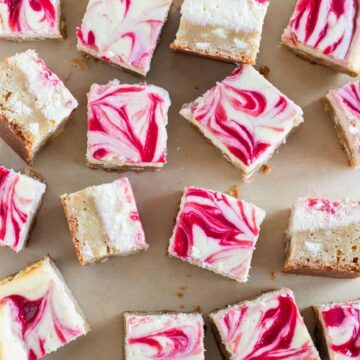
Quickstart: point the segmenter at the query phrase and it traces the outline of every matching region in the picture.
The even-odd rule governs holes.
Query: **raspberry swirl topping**
[[[204,324],[200,315],[194,314],[165,314],[163,315],[127,315],[127,352],[135,357],[140,354],[147,359],[157,359],[168,360],[173,359],[204,360],[204,347],[203,342],[204,332],[203,328]]]
[[[80,47],[85,47],[94,55],[104,60],[124,67],[140,73],[146,75],[150,68],[151,59],[157,44],[158,38],[166,20],[172,1],[170,0],[90,0],[82,25],[77,30],[77,35]]]
[[[0,245],[5,245],[10,247],[16,251],[20,251],[24,246],[27,238],[30,225],[35,212],[38,207],[41,198],[45,190],[45,185],[39,182],[4,168],[0,167]]]
[[[339,60],[344,60],[349,56],[354,38],[358,31],[359,0],[299,0],[290,22],[289,29],[292,42],[304,44],[322,52],[323,54]]]
[[[50,331],[51,335],[56,338],[51,340],[59,343],[59,346],[64,345],[83,334],[82,330],[78,328],[71,328],[62,323],[61,318],[61,314],[58,314],[54,306],[54,302],[52,288],[46,292],[44,296],[38,299],[32,300],[20,295],[13,295],[3,298],[0,302],[0,307],[4,306],[8,306],[10,310],[12,321],[18,325],[18,335],[25,345],[27,349],[28,356],[27,360],[36,360],[43,357],[47,354],[47,340]],[[45,328],[47,333],[44,333]]]
[[[283,95],[255,70],[251,66],[243,65],[236,70],[233,74],[217,85],[203,96],[192,103],[184,106],[180,113],[186,118],[195,123],[204,133],[209,138],[234,161],[249,172],[268,159],[279,145],[283,142],[291,129],[302,121],[302,110]]]
[[[349,302],[344,304],[328,305],[323,305],[320,314],[325,330],[328,345],[331,351],[335,354],[339,354],[343,355],[342,359],[356,359],[360,358],[360,345],[358,340],[360,335],[360,306],[358,302]]]
[[[240,360],[288,359],[289,360],[320,360],[320,359],[298,311],[291,292],[284,289],[279,292],[265,294],[259,298],[253,301],[231,307],[213,315],[217,327],[228,350],[231,354],[233,359]]]
[[[88,113],[88,159],[92,162],[110,162],[115,165],[124,165],[163,166],[166,162],[166,151],[167,135],[166,129],[168,109],[170,105],[170,100],[167,92],[160,88],[146,84],[138,85],[121,85],[117,80],[105,85],[93,85],[89,94]]]
[[[58,16],[59,18],[58,10],[59,4],[58,0],[0,0],[0,33],[19,33],[24,34],[28,33],[35,34],[42,34],[58,32]]]
[[[221,193],[197,188],[187,188],[184,194],[179,215],[173,237],[170,242],[169,253],[183,260],[195,260],[200,261],[201,266],[221,273],[226,276],[242,282],[247,280],[252,256],[259,234],[259,227],[265,216],[265,212],[253,205]]]

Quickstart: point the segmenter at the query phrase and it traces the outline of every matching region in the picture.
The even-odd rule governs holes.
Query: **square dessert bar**
[[[358,49],[360,44],[359,21],[359,12],[360,0],[343,0],[339,1],[319,0],[298,0],[289,24],[282,36],[282,44],[289,48],[299,55],[312,62],[316,62],[333,68],[338,71],[346,73],[352,76],[356,76],[360,74],[360,53]]]
[[[341,303],[335,303],[319,305],[313,307],[318,322],[317,326],[319,341],[325,358],[331,360],[348,360],[359,359],[360,353],[358,343],[359,339],[358,335],[360,326],[360,301],[356,300],[357,301],[348,301]]]
[[[204,337],[204,322],[201,314],[195,313],[177,313],[165,312],[152,314],[142,313],[124,313],[125,327],[125,360],[169,359],[174,360],[178,359],[185,360],[205,360]]]
[[[4,60],[0,65],[0,135],[27,163],[32,163],[34,156],[49,139],[53,135],[61,131],[70,115],[79,104],[62,82],[47,66],[33,49]]]
[[[173,234],[170,240],[169,255],[240,282],[248,281],[251,260],[259,236],[260,226],[265,217],[265,211],[254,205],[219,192],[193,187],[185,189],[180,205],[180,209]]]
[[[61,16],[61,7],[60,0],[39,0],[35,1],[27,0],[2,0],[0,3],[0,39],[13,40],[20,41],[24,40],[55,39],[59,39],[63,38],[63,26]]]
[[[349,161],[350,166],[356,168],[360,168],[360,81],[356,81],[348,84],[338,89],[330,90],[325,99],[325,110],[328,111],[333,121],[341,143],[346,151]]]
[[[257,298],[230,306],[225,309],[213,312],[210,316],[212,328],[225,359],[232,360],[273,359],[304,360],[320,360],[319,356],[297,307],[292,291],[285,289],[277,291],[266,293]]]
[[[177,34],[176,39],[170,47],[175,51],[184,52],[230,62],[255,64],[257,54],[259,50],[264,19],[270,2],[267,0],[185,0],[181,9],[181,18],[180,27]]]
[[[286,257],[284,269],[285,272],[324,276],[351,278],[360,276],[360,203],[347,201],[337,202],[333,202],[324,199],[306,198],[302,198],[294,203],[292,208],[289,227],[287,232]]]
[[[144,76],[148,73],[153,55],[159,40],[162,29],[167,19],[172,2],[172,0],[133,0],[129,1],[109,0],[89,0],[88,6],[81,25],[77,30],[78,46],[78,50],[101,60],[121,67]]]
[[[163,167],[166,162],[167,150],[167,133],[166,128],[168,121],[168,111],[171,102],[167,91],[159,87],[145,84],[132,85],[122,84],[115,80],[105,85],[92,84],[88,98],[88,131],[87,160],[89,167],[117,170],[126,168],[135,169],[155,169]]]
[[[119,255],[123,256],[135,253],[148,248],[133,192],[128,178],[122,178],[112,183],[90,187],[75,193],[62,195],[61,199],[73,241],[80,263],[84,265],[105,260],[111,256]]]
[[[47,257],[36,263],[14,276],[8,277],[0,282],[0,360],[34,360],[42,358],[88,332],[90,328],[79,306],[76,302],[59,271],[52,260]]]
[[[43,197],[45,193],[46,187],[44,183],[25,175],[13,171],[0,166],[0,246],[7,246],[19,253],[24,248],[29,237],[31,229],[42,202]]]
[[[268,161],[280,145],[284,143],[290,132],[303,121],[302,110],[278,90],[252,67],[248,65],[242,65],[223,81],[192,103],[184,105],[180,114],[198,128],[205,137],[218,147],[227,159],[241,170],[244,180],[248,181],[257,170]]]

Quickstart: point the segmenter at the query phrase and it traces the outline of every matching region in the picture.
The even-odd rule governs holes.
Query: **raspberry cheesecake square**
[[[27,40],[54,39],[63,39],[63,26],[61,14],[61,5],[60,0],[2,0],[0,3],[0,39],[20,41]]]
[[[346,73],[352,76],[356,76],[360,74],[360,53],[358,50],[360,44],[359,19],[360,0],[354,0],[331,1],[327,0],[298,0],[296,6],[289,23],[282,36],[282,44],[289,48],[299,55],[313,62],[319,63],[333,68],[338,71]]]
[[[160,359],[205,360],[204,337],[204,322],[200,313],[181,313],[163,312],[154,314],[142,313],[124,313],[125,327],[125,360],[141,360]]]
[[[354,168],[360,168],[360,81],[359,81],[349,83],[338,89],[330,90],[326,96],[325,101],[325,110],[330,114],[336,129],[340,142],[344,148],[348,157],[350,166]]]
[[[167,150],[167,136],[168,112],[171,102],[167,91],[159,87],[145,84],[127,85],[115,80],[105,85],[92,84],[88,97],[88,141],[86,158],[89,166],[93,168],[102,168],[114,170],[131,169],[141,170],[146,169],[160,169],[166,164]]]
[[[178,216],[169,247],[169,255],[184,261],[240,282],[247,282],[252,258],[259,235],[261,224],[265,217],[265,211],[254,205],[219,192],[194,187],[190,187],[185,189],[181,202]]]
[[[210,314],[210,321],[221,351],[225,359],[234,360],[271,359],[304,360],[320,360],[319,356],[308,331],[296,305],[292,290],[282,289],[278,291],[266,293],[255,299],[241,302]]]
[[[133,193],[130,182],[127,178],[122,178],[111,183],[97,186],[93,186],[72,194],[65,194],[61,196],[61,199],[79,261],[83,265],[103,261],[112,256],[123,256],[135,253],[148,248],[145,238],[145,236]]]
[[[337,303],[325,304],[314,306],[313,309],[316,315],[317,321],[318,339],[325,358],[332,360],[349,360],[358,359],[360,355],[358,343],[358,334],[360,326],[360,301],[356,300]]]
[[[278,90],[252,67],[248,65],[242,65],[223,81],[214,87],[192,103],[186,104],[182,107],[180,114],[198,128],[204,136],[214,144],[232,164],[240,168],[244,180],[249,181],[256,171],[269,161],[273,154],[286,139],[290,132],[296,127],[303,122],[303,114],[302,110]]]
[[[42,358],[81,336],[86,335],[90,329],[84,315],[56,266],[50,258],[46,257],[30,266],[17,274],[0,281],[0,347],[2,360],[25,360]]]
[[[50,138],[61,131],[64,127],[71,114],[78,105],[76,100],[58,77],[47,66],[33,49],[28,51],[18,54],[4,60],[0,65],[0,136],[27,162],[31,164],[37,152],[47,143]]]
[[[159,41],[162,29],[166,22],[172,2],[172,0],[132,0],[128,1],[110,0],[90,0],[81,25],[77,30],[78,45],[77,46],[78,50],[101,60],[121,67],[144,76],[148,73],[153,55]]]
[[[171,48],[175,51],[183,52],[229,62],[255,64],[260,45],[264,20],[270,2],[267,0],[184,0],[181,10],[181,18],[180,27],[176,36],[176,40],[171,44]]]
[[[6,168],[0,166],[0,246],[7,246],[17,252],[21,251],[25,247],[38,212],[40,208],[46,189],[46,185],[40,181]]]
[[[348,201],[332,201],[325,199],[312,198],[308,197],[297,200],[292,207],[289,226],[287,233],[286,256],[284,270],[285,272],[312,275],[335,277],[352,278],[360,276],[360,203]]]

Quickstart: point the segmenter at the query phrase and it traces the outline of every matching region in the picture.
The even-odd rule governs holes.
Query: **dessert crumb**
[[[353,127],[356,127],[356,122],[353,120],[352,119],[351,124]]]
[[[270,74],[270,68],[267,66],[261,66],[259,69],[260,74],[264,76],[265,78],[269,76],[268,75]]]
[[[181,150],[181,146],[178,146],[177,149],[177,151],[180,151]]]
[[[83,59],[79,58],[74,58],[70,61],[71,65],[80,70],[86,70],[88,69],[88,65]]]
[[[185,294],[186,289],[187,288],[183,286],[182,288],[181,286],[177,293],[177,295],[179,298],[183,298]]]
[[[231,186],[231,187],[227,193],[228,195],[232,196],[237,199],[239,199],[239,190],[237,185],[235,185]]]
[[[34,179],[39,181],[44,182],[44,180],[42,176],[37,172],[30,167],[28,165],[24,170],[24,174]]]
[[[271,275],[271,279],[274,281],[276,278],[276,273],[277,272],[273,271],[269,274]]]
[[[263,165],[261,169],[261,170],[265,175],[269,175],[271,171],[271,168],[267,165]]]
[[[200,306],[196,306],[194,310],[196,312],[202,313],[202,310]]]
[[[183,305],[181,305],[180,308],[183,309],[186,307]]]
[[[195,90],[199,90],[199,86],[195,86],[195,88],[194,86]]]

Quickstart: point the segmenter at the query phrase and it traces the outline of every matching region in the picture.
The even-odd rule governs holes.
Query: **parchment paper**
[[[299,307],[303,310],[315,303],[356,298],[360,296],[360,280],[342,280],[282,274],[284,233],[288,223],[289,207],[296,198],[308,195],[328,197],[334,199],[349,198],[360,201],[360,172],[347,168],[347,159],[340,146],[328,115],[323,111],[321,99],[329,89],[343,84],[352,79],[326,68],[306,62],[279,45],[281,33],[286,26],[294,6],[295,0],[272,0],[266,20],[258,65],[270,67],[269,80],[304,109],[305,121],[269,163],[271,170],[270,175],[258,174],[250,185],[241,183],[238,169],[228,163],[216,148],[208,144],[178,113],[182,104],[196,98],[230,73],[236,66],[172,52],[168,49],[178,27],[180,0],[176,0],[146,82],[164,87],[170,92],[172,100],[170,115],[168,165],[159,172],[129,173],[121,174],[88,169],[85,164],[86,138],[86,94],[93,82],[104,83],[116,78],[123,82],[135,83],[143,80],[106,64],[88,61],[88,70],[78,70],[70,62],[80,56],[76,49],[75,29],[80,23],[87,4],[87,0],[63,0],[68,37],[64,42],[41,42],[17,44],[0,42],[0,58],[34,47],[51,68],[62,78],[81,104],[64,132],[37,156],[33,168],[43,175],[48,185],[46,198],[27,248],[18,255],[10,249],[0,248],[0,277],[14,273],[47,254],[53,257],[91,323],[91,333],[49,356],[48,360],[105,360],[122,359],[123,335],[121,313],[130,310],[154,311],[165,310],[191,311],[199,307],[205,315],[215,309],[253,296],[267,290],[286,286],[294,290]],[[261,231],[261,236],[253,259],[250,282],[242,285],[209,272],[167,257],[166,252],[182,190],[186,186],[192,185],[226,191],[236,183],[239,187],[241,197],[264,208],[268,214]],[[82,268],[78,263],[59,199],[64,192],[73,192],[89,186],[113,181],[122,175],[130,177],[150,247],[148,251],[124,258],[115,258],[106,263]],[[26,164],[0,140],[0,164],[22,171]],[[206,337],[207,360],[221,359],[209,330]],[[312,314],[306,309],[303,313],[312,330]]]

